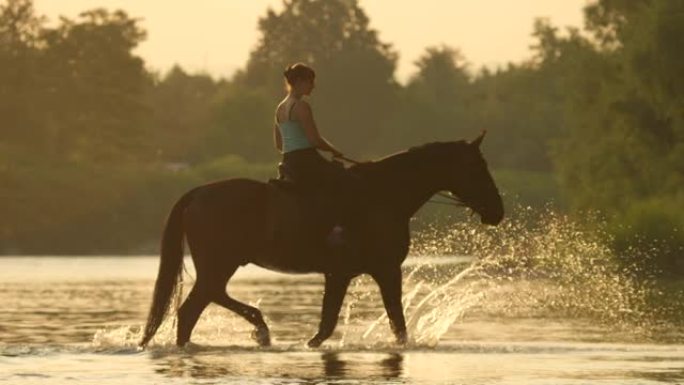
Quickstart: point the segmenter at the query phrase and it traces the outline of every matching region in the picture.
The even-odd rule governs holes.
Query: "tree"
[[[468,131],[465,127],[470,125],[469,116],[466,112],[471,86],[465,60],[458,50],[447,46],[425,48],[425,52],[415,63],[418,71],[410,77],[407,85],[400,90],[399,103],[394,112],[384,139],[385,146],[392,151],[397,151],[414,145],[442,140],[459,140]]]
[[[278,154],[273,141],[273,128],[274,120],[273,116],[274,104],[273,100],[263,88],[246,87],[235,82],[223,85],[211,106],[211,121],[208,132],[200,152],[203,160],[223,157],[229,154],[235,154],[250,162],[272,162],[276,160]]]
[[[3,52],[18,53],[23,49],[35,46],[35,42],[40,32],[44,20],[36,15],[33,5],[32,0],[7,0],[6,4],[0,6],[0,46],[3,50]]]
[[[355,0],[285,0],[283,10],[277,13],[271,9],[259,22],[261,37],[256,48],[251,54],[245,70],[235,78],[236,82],[251,88],[263,88],[273,99],[273,108],[283,93],[283,71],[287,65],[301,61],[313,66],[317,72],[317,89],[312,99],[317,120],[323,135],[327,136],[343,150],[355,154],[376,152],[385,134],[380,128],[393,109],[398,86],[393,78],[397,56],[388,45],[379,41],[376,31],[370,28],[368,18]],[[266,127],[250,127],[254,130],[270,130],[270,125]]]
[[[408,87],[424,87],[426,92],[431,93],[430,97],[441,100],[444,99],[453,100],[463,93],[462,89],[466,87],[470,80],[467,71],[467,65],[464,57],[459,50],[448,46],[442,46],[438,47],[430,47],[426,48],[425,52],[415,63],[418,69],[418,73],[413,76],[408,83]]]
[[[155,82],[148,91],[148,102],[152,111],[151,132],[150,141],[152,148],[158,159],[174,162],[191,162],[201,158],[205,158],[209,155],[203,152],[202,144],[210,133],[210,127],[212,123],[213,105],[220,89],[226,86],[223,82],[216,82],[207,74],[188,74],[178,66],[174,66],[162,79]]]
[[[586,8],[587,36],[573,35],[562,37],[547,29],[541,45],[545,47],[543,61],[551,63],[567,58],[564,86],[570,95],[568,99],[568,130],[558,142],[554,156],[563,188],[575,209],[601,209],[610,216],[617,225],[632,227],[629,231],[616,231],[618,244],[649,248],[659,242],[667,242],[669,250],[659,252],[661,269],[672,269],[684,248],[683,220],[684,200],[680,187],[684,184],[684,72],[684,55],[679,48],[684,44],[684,2],[647,0],[600,0]],[[679,270],[684,272],[684,263],[679,262]]]
[[[485,69],[475,75],[470,75],[465,60],[457,49],[444,47],[429,47],[416,63],[418,71],[409,81],[403,93],[402,103],[396,125],[401,128],[399,136],[403,146],[412,143],[439,140],[457,140],[472,137],[482,129],[487,129],[491,134],[485,143],[484,151],[489,163],[498,168],[548,172],[552,167],[548,152],[550,140],[561,133],[563,98],[559,83],[555,78],[558,72],[532,63],[510,64],[507,68],[490,71]]]
[[[671,44],[681,38],[684,5],[677,2],[642,1],[638,2],[601,1],[587,8],[588,30],[598,44],[577,35],[566,38],[554,37],[555,49],[572,64],[566,73],[566,87],[572,95],[570,101],[572,128],[557,148],[556,158],[561,174],[561,179],[573,196],[574,206],[585,208],[593,206],[598,202],[607,207],[623,208],[634,199],[642,199],[669,191],[673,192],[684,180],[677,176],[683,163],[684,123],[682,108],[684,104],[684,58]],[[595,190],[597,183],[613,185],[617,188]]]
[[[0,116],[3,124],[0,128],[0,145],[11,146],[28,146],[41,135],[40,127],[35,118],[38,111],[32,104],[31,98],[35,92],[36,82],[35,75],[39,66],[36,59],[43,19],[37,16],[31,0],[9,0],[4,4],[0,6]]]
[[[137,25],[137,20],[129,18],[123,11],[109,12],[102,8],[81,13],[77,22],[62,17],[59,27],[44,30],[43,37],[45,46],[40,53],[41,68],[39,82],[41,88],[35,97],[41,106],[50,147],[47,151],[53,155],[62,154],[69,159],[80,160],[112,160],[141,155],[148,149],[140,148],[145,136],[144,123],[148,112],[143,102],[144,89],[150,80],[144,68],[143,60],[131,53],[145,36],[145,32]]]

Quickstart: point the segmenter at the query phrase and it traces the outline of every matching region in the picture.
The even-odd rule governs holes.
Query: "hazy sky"
[[[379,31],[381,40],[392,44],[399,53],[398,78],[404,79],[415,70],[413,64],[427,46],[445,44],[459,48],[474,67],[498,65],[528,57],[533,21],[537,17],[547,17],[557,26],[582,26],[582,9],[587,0],[359,0],[360,4],[370,17],[372,27]],[[97,7],[125,9],[131,16],[142,18],[142,25],[148,32],[148,38],[137,51],[153,69],[166,70],[176,63],[191,71],[203,70],[218,76],[228,76],[245,64],[250,51],[258,40],[257,19],[264,15],[268,7],[281,9],[282,0],[149,0],[33,0],[37,11],[53,21],[60,15],[74,17],[81,11]]]

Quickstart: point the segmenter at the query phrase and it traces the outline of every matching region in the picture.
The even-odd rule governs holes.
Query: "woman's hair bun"
[[[300,62],[291,65],[287,67],[283,73],[286,79],[288,84],[292,85],[301,79],[311,79],[315,78],[315,73],[313,69],[305,64]]]

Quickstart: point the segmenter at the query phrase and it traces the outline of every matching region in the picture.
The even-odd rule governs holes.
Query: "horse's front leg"
[[[372,276],[379,286],[384,305],[390,322],[390,326],[399,344],[406,344],[407,340],[407,334],[405,321],[402,304],[402,275],[400,266],[396,266],[379,272],[373,273]]]
[[[308,347],[318,347],[328,338],[332,335],[337,323],[341,306],[349,284],[352,278],[344,275],[332,274],[325,274],[325,288],[320,325],[318,333],[308,342]]]

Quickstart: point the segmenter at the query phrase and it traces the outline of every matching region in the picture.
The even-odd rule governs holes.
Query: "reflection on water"
[[[225,351],[221,353],[154,354],[150,357],[155,373],[172,378],[215,379],[239,378],[250,377],[255,378],[288,379],[297,379],[299,384],[320,384],[323,377],[332,380],[347,379],[365,379],[369,381],[385,379],[396,379],[402,377],[404,356],[400,352],[380,353],[355,353],[347,354],[328,351],[320,353],[312,352],[300,352],[287,354],[263,352],[243,352]]]

